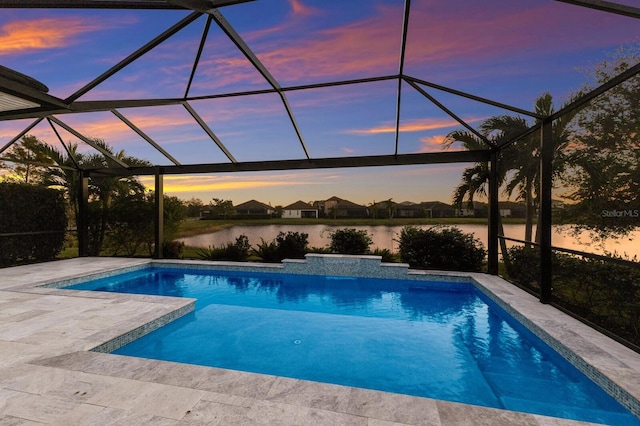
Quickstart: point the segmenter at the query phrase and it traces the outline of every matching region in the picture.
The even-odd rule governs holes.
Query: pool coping
[[[464,273],[441,271],[417,271],[402,267],[408,279],[422,280],[426,278],[459,282],[473,282],[480,291],[512,315],[571,361],[582,371],[637,415],[640,395],[640,355],[549,305],[542,304],[532,296],[498,277],[479,273]],[[254,264],[227,262],[134,259],[96,263],[92,267],[77,273],[48,273],[46,279],[32,280],[27,277],[0,285],[0,291],[69,296],[69,291],[46,287],[59,283],[72,283],[82,280],[88,276],[103,276],[122,272],[124,268],[130,270],[156,265],[175,267],[194,267],[210,269],[241,270],[249,269],[265,272],[284,271],[287,264]],[[60,354],[51,354],[32,361],[33,365],[65,365],[67,369],[74,370],[74,359],[82,364],[86,361],[80,354],[87,354],[90,350],[105,350],[112,344],[120,344],[129,337],[137,336],[145,332],[140,327],[152,328],[188,312],[193,303],[184,300],[180,303],[158,313],[150,320],[143,319],[133,326],[106,331],[98,337],[99,342],[79,352],[75,350],[64,351]],[[494,417],[511,416],[508,424],[513,424],[513,416],[523,416],[522,425],[534,418],[540,424],[546,424],[550,421],[560,424],[575,424],[573,421],[499,410],[470,406],[465,409],[490,414]],[[120,300],[156,301],[157,296],[117,295]],[[102,357],[106,360],[117,359],[118,368],[123,371],[121,356],[93,353],[90,357]],[[106,295],[97,295],[93,292],[73,291],[75,298],[113,297]],[[355,390],[361,394],[378,401],[383,392]],[[304,381],[288,382],[293,379],[271,378],[284,386],[297,386]],[[433,400],[403,396],[422,406]],[[442,407],[459,407],[454,403],[438,402],[440,410],[447,410]],[[397,409],[391,411],[396,413],[387,420],[393,422],[402,418]],[[250,381],[260,376],[250,373],[239,374]],[[193,372],[197,375],[204,371],[197,368]],[[386,398],[401,398],[393,393]],[[5,270],[0,270],[0,279],[2,277]],[[128,360],[133,366],[137,363]],[[184,368],[180,365],[171,368]],[[155,363],[167,364],[157,360]]]

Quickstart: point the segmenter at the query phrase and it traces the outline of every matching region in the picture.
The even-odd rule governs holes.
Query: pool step
[[[516,376],[511,374],[489,373],[485,372],[485,376],[487,380],[496,393],[505,397],[512,398],[538,400],[543,403],[556,403],[559,401],[569,401],[578,399],[589,401],[589,406],[597,406],[598,402],[589,395],[581,394],[569,384],[569,386],[558,386],[556,381],[541,378]]]
[[[562,380],[566,380],[566,375],[550,368],[549,364],[543,365],[531,365],[527,368],[521,363],[518,365],[512,367],[511,365],[515,363],[515,360],[493,355],[491,359],[476,360],[481,370],[486,374],[490,374],[511,375],[511,371],[517,371],[518,376],[521,378],[527,378],[549,380],[558,380],[558,377],[563,377]]]

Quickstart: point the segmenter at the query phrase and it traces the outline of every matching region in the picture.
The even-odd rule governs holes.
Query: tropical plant
[[[395,254],[390,250],[385,248],[384,249],[376,248],[369,253],[372,255],[379,256],[381,257],[381,261],[387,263],[395,263],[399,262],[399,256]]]
[[[377,204],[375,200],[367,207],[369,207],[368,212],[369,210],[369,215],[374,219],[375,219],[379,216],[380,212],[380,207],[378,203]]]
[[[461,183],[454,189],[453,198],[453,204],[459,208],[461,208],[466,205],[473,209],[474,200],[478,195],[487,198],[487,189],[491,173],[488,162],[477,162],[463,171]],[[471,132],[458,130],[450,133],[444,139],[444,148],[448,149],[457,143],[462,144],[465,149],[470,150],[486,149],[486,143],[482,138]],[[509,165],[500,158],[498,162],[498,169],[496,172],[497,184],[502,185],[505,179]],[[507,264],[509,263],[508,253],[505,240],[499,239],[503,261]],[[488,139],[497,144],[498,139],[502,134],[490,134],[493,132],[489,132]],[[501,217],[498,215],[499,234],[504,235],[503,227]],[[499,156],[504,157],[503,152]]]
[[[278,246],[275,240],[268,242],[261,238],[261,243],[258,244],[254,250],[253,248],[253,254],[260,258],[264,262],[276,262],[276,263],[281,261],[278,251]]]
[[[525,241],[533,241],[533,220],[539,201],[540,173],[540,130],[527,134],[527,130],[534,124],[518,116],[503,115],[489,118],[479,125],[480,135],[499,146],[511,141],[511,145],[500,150],[496,177],[505,194],[510,197],[515,193],[516,199],[524,201],[526,205],[525,224]],[[453,199],[455,205],[461,206],[465,201],[471,206],[476,195],[485,196],[490,174],[488,162],[477,163],[463,171],[462,181],[454,191]],[[555,120],[552,126],[552,139],[554,155],[554,178],[557,179],[565,168],[566,158],[563,153],[570,140],[570,124],[578,110],[574,110]],[[446,136],[444,143],[445,148],[449,148],[456,142],[470,150],[487,148],[485,142],[476,134],[466,131],[455,131]],[[554,112],[552,96],[546,92],[535,101],[535,112],[541,116],[551,116]],[[510,260],[505,241],[500,238],[500,245],[503,261],[508,265]],[[499,217],[499,233],[504,235],[501,218]],[[534,241],[540,241],[540,226]],[[523,134],[527,135],[514,141],[512,140]]]
[[[396,208],[392,200],[392,198],[389,198],[389,199],[385,201],[385,203],[389,219],[393,219],[394,216],[396,211]]]
[[[53,146],[41,141],[34,137],[30,136],[23,138],[21,146],[33,154],[34,158],[45,159],[43,164],[50,165],[42,174],[41,183],[46,186],[64,188],[67,193],[67,199],[75,214],[76,227],[79,220],[77,198],[80,182],[78,172],[78,168],[103,168],[113,166],[119,161],[131,166],[149,166],[149,162],[128,155],[122,150],[117,152],[104,141],[100,139],[92,139],[92,144],[98,148],[98,152],[92,154],[80,153],[76,144],[63,144],[64,151],[59,150]],[[89,249],[89,255],[98,256],[102,250],[111,215],[110,210],[114,198],[131,196],[144,193],[146,187],[136,178],[131,176],[119,177],[105,176],[91,178],[89,184]]]

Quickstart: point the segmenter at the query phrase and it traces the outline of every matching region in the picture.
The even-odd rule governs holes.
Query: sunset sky
[[[640,21],[549,0],[416,0],[412,1],[404,69],[406,75],[527,110],[532,109],[536,97],[550,91],[557,106],[588,81],[588,71],[626,44],[640,42]],[[398,0],[261,0],[219,9],[282,87],[398,74],[404,1]],[[3,9],[0,15],[0,64],[34,77],[48,86],[51,94],[64,99],[190,13],[185,11]],[[206,203],[213,198],[232,199],[236,204],[253,198],[274,205],[323,199],[335,195],[364,204],[385,199],[418,201],[439,200],[448,202],[466,164],[433,166],[344,169],[165,177],[165,193],[186,199],[197,196]],[[286,92],[311,158],[394,154],[397,79],[381,82]],[[278,94],[253,95],[190,102],[237,161],[300,159],[306,157]],[[78,100],[171,98],[183,97],[206,20],[204,16],[82,97]],[[181,106],[121,109],[120,112],[183,164],[226,162],[230,161]],[[211,28],[188,96],[197,96],[268,89],[269,85],[214,22]],[[441,152],[443,136],[462,127],[412,87],[403,82],[398,153]],[[163,166],[171,162],[109,112],[57,117],[87,137],[102,138],[114,148]],[[426,87],[427,92],[473,126],[507,111]],[[0,122],[0,147],[4,145],[33,120]],[[28,133],[59,147],[50,126],[44,121]],[[64,141],[78,143],[86,153],[92,150],[70,133],[58,128]],[[638,0],[628,0],[625,4],[640,6]],[[142,180],[152,187],[152,179]]]

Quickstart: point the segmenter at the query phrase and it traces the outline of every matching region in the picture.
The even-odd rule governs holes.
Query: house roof
[[[438,201],[429,201],[427,202],[422,202],[419,204],[422,208],[429,209],[451,209],[455,208],[451,205]]]
[[[261,202],[254,200],[249,200],[249,201],[239,204],[235,206],[236,210],[257,210],[262,209],[267,210],[271,210],[275,209],[273,207]]]
[[[300,200],[289,205],[284,207],[283,210],[318,210],[318,209],[307,203]]]

